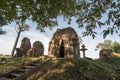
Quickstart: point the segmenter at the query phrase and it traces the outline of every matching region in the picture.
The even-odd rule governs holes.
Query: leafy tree
[[[7,32],[3,30],[2,27],[8,23],[4,20],[4,17],[0,15],[0,35],[3,34],[5,34]]]
[[[22,11],[26,8],[22,9],[21,7],[23,2],[18,1],[14,0],[8,1],[1,0],[0,3],[1,8],[0,11],[1,11],[0,15],[2,15],[6,17],[4,18],[8,23],[15,22],[18,27],[16,28],[17,34],[18,32],[13,48],[11,54],[13,56],[18,42],[20,34],[21,34],[21,32],[28,30],[29,26],[26,24],[25,23],[28,18],[28,17],[24,11]],[[26,7],[28,6],[23,6]],[[5,6],[6,5],[8,6]]]
[[[29,30],[29,25],[28,25],[24,23],[20,24],[18,22],[18,25],[17,30],[16,30],[18,34],[17,35],[13,48],[11,54],[13,56],[18,42],[21,32]]]
[[[7,24],[7,23],[2,15],[0,15],[0,27],[1,27]]]
[[[120,34],[119,32],[120,26],[120,0],[44,0],[46,1],[40,0],[23,0],[25,1],[17,0],[0,0],[0,7],[1,7],[0,11],[0,15],[4,15],[6,20],[10,23],[16,21],[16,19],[20,21],[26,21],[26,19],[32,20],[32,21],[37,23],[37,29],[43,31],[45,27],[53,28],[56,24],[57,26],[57,18],[58,16],[62,16],[69,21],[67,22],[70,23],[73,16],[74,17],[76,18],[76,22],[78,23],[80,28],[85,28],[86,30],[87,31],[83,32],[83,36],[87,36],[91,35],[94,38],[96,36],[97,32],[95,31],[96,29],[105,27],[102,32],[103,32],[103,36],[104,38],[109,34],[113,35],[112,34],[116,33]]]
[[[102,49],[111,49],[112,41],[110,40],[105,40],[101,43],[97,43],[99,44],[97,45],[95,50]]]
[[[3,54],[0,54],[0,56],[3,56]]]
[[[56,0],[58,1],[54,0],[44,0],[46,1],[40,0],[28,0],[30,1],[26,0],[24,1],[18,0],[14,0],[8,1],[0,0],[1,14],[5,16],[5,18],[9,23],[14,22],[24,22],[28,19],[34,21],[32,22],[36,22],[38,26],[37,25],[37,29],[41,30],[42,32],[44,28],[47,27],[51,28],[57,25],[57,17],[62,15],[65,17],[63,18],[68,18],[73,16],[75,11],[75,2],[77,1],[73,0],[69,1],[68,0],[62,1]],[[8,6],[5,6],[6,5]]]
[[[120,53],[120,43],[119,43],[116,41],[115,40],[111,46],[111,49],[115,52]]]
[[[106,27],[103,30],[103,36],[105,39],[106,35],[110,34],[112,35],[114,33],[118,33],[119,35],[120,19],[120,11],[119,13],[120,7],[120,0],[83,0],[85,1],[81,0],[77,6],[77,13],[78,11],[77,15],[78,13],[77,18],[77,23],[80,25],[78,26],[82,28],[84,27],[86,28],[86,32],[83,33],[84,36],[92,35],[94,38],[96,34],[97,34],[95,30],[97,28],[101,28]]]

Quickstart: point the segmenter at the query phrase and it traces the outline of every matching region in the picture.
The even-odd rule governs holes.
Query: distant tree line
[[[120,53],[120,43],[116,41],[114,41],[111,46],[111,49],[115,52]]]
[[[105,40],[102,42],[98,43],[95,49],[95,50],[104,49],[110,49],[115,52],[120,53],[120,43],[116,41],[112,42],[114,41],[109,40]]]

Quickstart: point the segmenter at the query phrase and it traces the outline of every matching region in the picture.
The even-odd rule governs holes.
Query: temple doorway
[[[59,57],[64,57],[64,47],[65,49],[64,44],[63,39],[60,46]]]

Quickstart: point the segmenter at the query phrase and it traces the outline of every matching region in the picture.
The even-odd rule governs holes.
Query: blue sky
[[[33,43],[34,42],[38,40],[40,41],[44,44],[45,50],[45,55],[47,55],[48,51],[49,41],[50,41],[52,37],[54,32],[59,28],[63,28],[70,27],[74,28],[79,36],[82,38],[83,42],[83,44],[85,44],[88,49],[86,52],[86,56],[92,58],[98,58],[99,56],[99,51],[95,51],[95,49],[96,45],[100,42],[103,42],[104,40],[101,33],[100,35],[99,33],[103,30],[102,28],[100,29],[95,30],[98,32],[98,35],[97,35],[95,39],[91,39],[93,38],[90,36],[84,37],[83,38],[81,33],[85,30],[82,28],[78,28],[78,25],[75,23],[74,18],[71,24],[70,25],[66,24],[68,23],[64,21],[60,18],[59,17],[58,26],[55,27],[51,30],[50,31],[47,27],[45,30],[47,32],[43,33],[39,33],[41,32],[38,30],[36,30],[36,26],[37,26],[36,24],[30,21],[26,21],[28,22],[26,23],[30,25],[30,29],[31,30],[27,31],[21,33],[17,47],[20,47],[21,41],[24,37],[28,37],[30,40],[32,45]],[[0,35],[0,54],[11,54],[11,51],[13,47],[15,39],[16,39],[17,34],[15,30],[15,27],[18,26],[14,24],[10,24],[3,27],[3,29],[8,32],[7,33],[6,35]],[[120,42],[120,38],[119,40],[120,37],[116,35],[110,35],[105,38],[106,39],[110,39],[108,40],[116,41]],[[81,55],[82,57],[82,53],[81,51]]]

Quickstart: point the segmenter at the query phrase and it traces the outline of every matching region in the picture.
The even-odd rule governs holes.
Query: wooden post
[[[79,50],[82,51],[83,51],[83,58],[85,58],[85,51],[89,49],[85,48],[86,46],[84,44],[80,47],[83,47]]]

